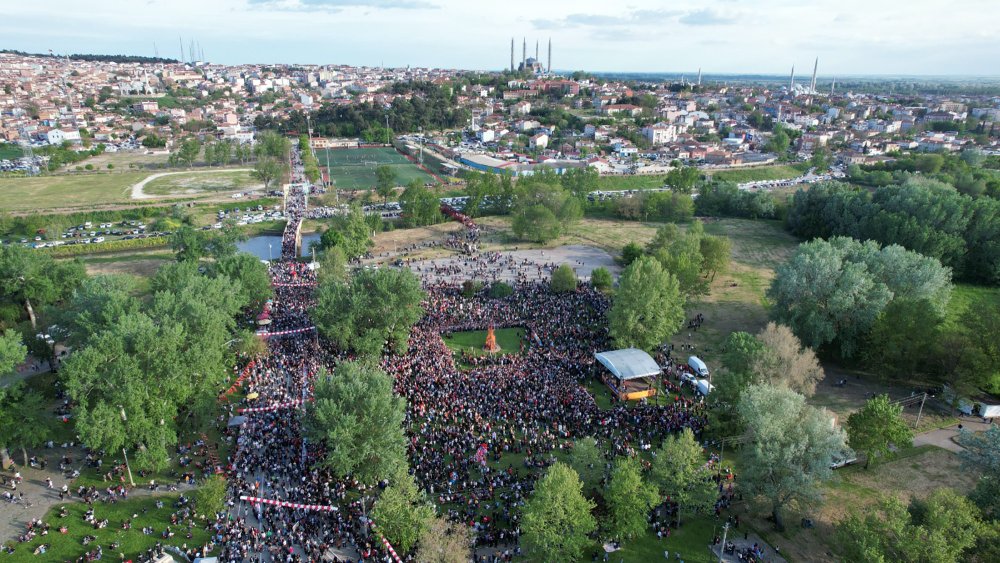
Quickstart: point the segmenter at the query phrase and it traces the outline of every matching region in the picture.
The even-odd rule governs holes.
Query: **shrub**
[[[611,273],[605,268],[600,267],[593,270],[591,276],[591,285],[596,289],[603,291],[607,291],[611,288],[613,281]]]
[[[567,264],[561,265],[553,272],[551,282],[551,290],[556,293],[563,293],[575,291],[577,287],[577,280],[576,275],[571,267]]]
[[[500,298],[508,297],[514,293],[514,288],[505,282],[497,281],[490,286],[488,293],[490,297],[499,299]]]

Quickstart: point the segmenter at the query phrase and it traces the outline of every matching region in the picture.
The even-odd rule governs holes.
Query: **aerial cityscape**
[[[4,6],[0,50],[0,561],[504,563],[508,562],[1000,562],[1000,207],[1000,51],[999,8],[985,1],[940,4],[716,0],[677,6],[644,0],[620,8],[588,1],[491,5],[453,0],[341,0],[99,1],[90,6],[56,0]]]

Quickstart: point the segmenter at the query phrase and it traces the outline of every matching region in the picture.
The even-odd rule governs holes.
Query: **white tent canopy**
[[[621,380],[629,380],[655,376],[661,373],[660,368],[652,357],[644,351],[633,348],[596,353],[595,358],[602,364],[617,378]]]

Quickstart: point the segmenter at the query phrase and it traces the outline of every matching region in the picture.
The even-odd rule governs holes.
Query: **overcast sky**
[[[708,0],[697,1],[587,0],[0,0],[0,47],[33,52],[154,54],[154,41],[161,56],[179,57],[181,36],[186,50],[190,39],[198,40],[209,61],[222,63],[277,62],[496,69],[509,65],[511,36],[516,36],[516,59],[520,60],[522,36],[528,38],[530,57],[538,38],[543,61],[549,36],[553,42],[553,68],[606,71],[689,72],[786,74],[794,63],[799,74],[810,74],[814,57],[820,57],[820,76],[859,74],[1000,75],[1000,3],[996,0]]]

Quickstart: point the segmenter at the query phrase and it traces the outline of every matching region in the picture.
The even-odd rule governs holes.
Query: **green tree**
[[[21,382],[12,387],[0,389],[0,447],[21,449],[24,467],[28,465],[27,448],[41,446],[51,435],[55,421],[45,397],[39,392],[30,390]]]
[[[400,203],[403,219],[406,224],[412,226],[423,226],[439,223],[442,217],[440,210],[440,201],[433,193],[422,185],[418,180],[414,180],[407,187],[400,198]]]
[[[967,499],[951,489],[937,489],[924,501],[913,501],[908,509],[897,497],[883,498],[880,502],[853,512],[837,526],[836,539],[844,551],[845,560],[878,562],[909,561],[917,563],[952,563],[966,560],[965,555],[976,543],[978,539],[989,533],[980,516],[978,509]]]
[[[867,400],[863,407],[849,416],[846,425],[849,446],[856,451],[863,453],[866,457],[865,469],[869,467],[872,461],[877,461],[890,455],[892,447],[900,449],[912,446],[913,433],[901,416],[902,406],[892,402],[887,395],[883,394]]]
[[[621,261],[623,266],[627,267],[644,254],[642,246],[634,242],[630,242],[623,247]]]
[[[594,288],[604,292],[609,292],[613,284],[613,279],[610,271],[603,267],[597,267],[591,273],[591,278],[590,283]]]
[[[79,260],[65,261],[56,261],[46,253],[38,252],[19,245],[10,244],[0,248],[0,302],[4,301],[18,305],[26,312],[32,328],[37,330],[37,321],[34,307],[49,305],[69,297],[86,277],[84,266]]]
[[[240,294],[239,299],[242,303],[261,305],[273,295],[270,278],[266,266],[258,259],[252,255],[245,253],[237,253],[219,259],[211,266],[210,271],[213,277],[224,276],[230,280],[239,281]]]
[[[666,182],[674,192],[685,194],[690,194],[696,184],[700,179],[700,171],[695,167],[682,166],[670,170],[666,177]]]
[[[255,163],[254,168],[251,174],[254,178],[262,182],[264,185],[265,190],[270,189],[273,183],[278,180],[285,174],[286,168],[282,161],[277,160],[273,158],[261,158]]]
[[[264,130],[257,135],[254,151],[259,159],[270,158],[282,162],[288,161],[291,149],[291,141],[274,131]]]
[[[393,168],[388,165],[379,165],[376,169],[376,182],[375,189],[377,194],[383,197],[383,203],[387,202],[388,196],[391,195],[397,184],[397,176]]]
[[[604,474],[606,461],[598,446],[597,441],[592,437],[587,436],[576,441],[570,453],[568,463],[577,473],[583,485],[584,493],[592,494],[599,484]]]
[[[521,542],[526,553],[533,561],[555,562],[580,560],[586,550],[593,542],[588,536],[596,529],[596,520],[592,514],[595,504],[582,495],[582,483],[574,470],[560,461],[551,466],[537,483],[531,496],[523,508],[521,526],[522,531]]]
[[[680,525],[682,509],[697,512],[711,508],[716,499],[715,485],[701,446],[697,441],[689,428],[685,428],[680,434],[665,439],[652,462],[651,479],[657,485],[662,496],[668,496],[677,506],[677,524]]]
[[[8,330],[0,334],[0,376],[9,374],[19,365],[24,362],[27,354],[27,348],[24,344],[20,335],[16,332],[12,330]]]
[[[728,268],[731,257],[731,243],[728,237],[706,235],[702,237],[699,242],[700,246],[700,253],[702,258],[701,271],[702,274],[708,276],[709,284],[713,281],[718,273],[723,272]]]
[[[817,146],[813,152],[810,161],[810,166],[815,169],[815,173],[821,173],[829,169],[831,156],[829,149],[823,146]]]
[[[584,201],[590,193],[598,190],[600,186],[600,178],[599,174],[595,168],[587,167],[567,170],[560,178],[562,186],[576,197]]]
[[[345,282],[348,276],[347,269],[347,259],[342,246],[333,246],[321,252],[319,259],[319,268],[317,271],[317,276],[319,283],[339,282]]]
[[[471,553],[472,540],[469,527],[462,524],[451,523],[443,517],[435,517],[430,522],[425,533],[421,538],[416,555],[416,560],[422,563],[466,563],[472,558]]]
[[[645,532],[648,513],[659,500],[655,485],[643,482],[639,461],[633,458],[621,457],[615,461],[607,488],[604,495],[609,512],[607,525],[609,533],[614,537],[627,540],[637,537]]]
[[[666,224],[659,228],[654,238],[647,247],[647,254],[654,256],[664,269],[674,275],[678,282],[682,293],[689,296],[708,292],[708,281],[702,276],[704,260],[701,251],[701,240],[703,236],[703,225],[700,221],[696,221],[691,224],[686,233],[682,233],[675,224]]]
[[[960,431],[956,441],[963,449],[959,454],[965,467],[982,471],[982,475],[970,497],[982,510],[985,515],[995,521],[1000,519],[1000,426],[993,425],[983,433],[975,433],[964,430]]]
[[[383,268],[375,270],[361,270],[347,283],[332,281],[322,283],[316,291],[316,305],[312,312],[312,317],[321,331],[342,349],[351,349],[363,356],[378,357],[386,347],[398,352],[405,351],[410,330],[423,314],[421,303],[424,293],[416,276],[409,270]]]
[[[772,152],[780,156],[784,155],[787,151],[790,145],[790,139],[787,133],[783,129],[776,127],[774,132],[764,147],[768,152]]]
[[[835,237],[828,240],[814,240],[800,245],[793,256],[778,268],[768,294],[774,304],[773,314],[776,320],[790,327],[805,345],[815,348],[836,341],[839,353],[845,357],[854,356],[885,307],[894,299],[927,299],[937,307],[946,306],[951,292],[950,272],[935,259],[919,255],[897,246],[881,247],[873,241],[862,242],[844,237]]]
[[[90,336],[112,327],[119,319],[128,314],[136,312],[141,304],[134,296],[136,288],[135,277],[123,275],[100,275],[85,279],[81,285],[75,290],[57,318],[67,344],[74,349],[78,349],[86,345]]]
[[[740,452],[740,465],[743,469],[742,481],[749,496],[762,496],[769,501],[776,529],[780,531],[784,529],[782,510],[790,501],[814,499],[819,495],[820,483],[830,478],[832,471],[830,466],[835,455],[843,450],[845,441],[843,431],[834,427],[829,412],[806,405],[804,396],[785,387],[765,385],[753,385],[744,391],[737,409],[747,429],[747,440]]]
[[[216,514],[223,512],[226,508],[226,495],[227,481],[222,475],[214,474],[207,477],[199,487],[194,491],[193,498],[195,504],[195,508],[198,514],[206,518],[214,518]]]
[[[352,260],[365,254],[374,244],[372,238],[372,230],[366,221],[364,213],[360,206],[353,204],[347,214],[335,218],[331,228],[323,232],[320,239],[320,246],[325,250],[335,247],[340,247],[348,260]]]
[[[620,278],[618,288],[609,313],[609,327],[611,335],[619,347],[636,347],[649,351],[664,342],[680,328],[684,319],[684,299],[680,293],[677,281],[669,272],[664,271],[658,262],[650,257],[642,257],[626,268]]]
[[[935,307],[926,300],[896,299],[889,303],[876,320],[864,346],[864,356],[865,365],[884,377],[905,377],[920,373],[929,374],[933,366],[933,357],[936,346],[942,337],[941,330],[942,318]]]
[[[372,515],[378,529],[400,553],[409,553],[426,533],[434,514],[434,509],[418,488],[413,476],[404,472],[382,492],[373,510]]]
[[[177,159],[181,162],[185,163],[189,169],[197,159],[202,147],[201,143],[197,138],[191,137],[184,140],[180,145],[177,152]]]
[[[552,274],[550,286],[551,290],[555,293],[565,293],[575,291],[577,287],[577,280],[576,275],[571,266],[567,264],[561,264]]]
[[[557,238],[561,234],[562,227],[559,220],[551,210],[542,205],[536,205],[528,207],[522,207],[515,210],[512,222],[512,231],[518,238],[534,242],[545,243]]]
[[[338,478],[352,477],[363,484],[371,486],[384,479],[406,472],[406,441],[402,426],[405,416],[405,400],[393,393],[391,377],[379,368],[356,362],[341,362],[331,374],[324,371],[317,374],[314,391],[314,399],[307,407],[305,425],[308,438],[325,445],[325,457],[318,463],[328,469]]]

